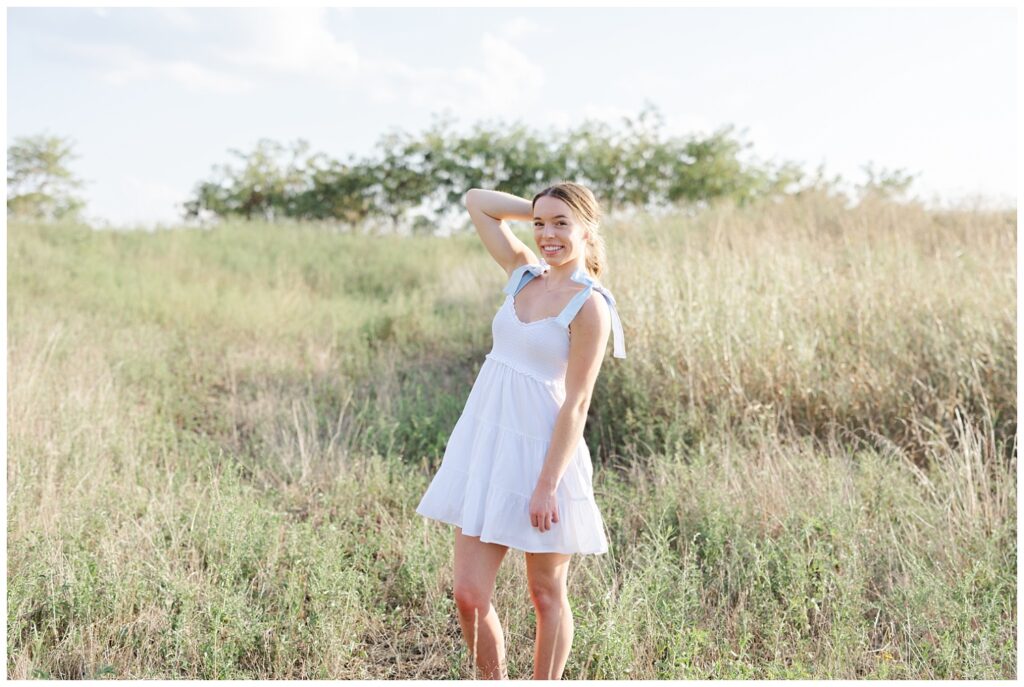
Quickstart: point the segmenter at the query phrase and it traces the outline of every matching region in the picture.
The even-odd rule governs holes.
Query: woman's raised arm
[[[504,220],[532,221],[532,206],[530,201],[504,192],[475,188],[469,190],[465,196],[465,204],[479,236],[490,254],[509,276],[515,268],[523,264],[540,262],[534,252],[514,234]]]

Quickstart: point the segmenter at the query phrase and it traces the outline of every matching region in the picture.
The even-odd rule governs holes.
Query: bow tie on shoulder
[[[591,291],[597,291],[603,296],[608,304],[612,322],[613,342],[613,357],[625,358],[624,333],[621,321],[617,311],[615,299],[611,292],[594,277],[581,268],[576,268],[569,279],[585,286],[586,295],[579,297],[584,300],[589,297]],[[507,294],[514,296],[520,285],[525,274],[530,271],[535,277],[548,271],[551,266],[543,262],[539,264],[524,264],[517,267],[513,272],[506,287],[502,290]],[[567,308],[557,319],[560,324],[567,326],[576,313]]]
[[[540,265],[527,263],[515,268],[503,290],[506,294],[514,295],[521,283],[524,275],[529,272],[536,276],[548,271],[551,267],[545,263]]]

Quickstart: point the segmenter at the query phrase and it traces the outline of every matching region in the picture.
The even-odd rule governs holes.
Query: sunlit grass
[[[216,229],[127,234],[14,223],[8,233],[8,673],[9,677],[360,678],[470,677],[451,595],[451,530],[414,514],[490,342],[490,319],[503,296],[504,276],[473,235],[444,239],[347,236],[309,227],[227,225]],[[607,222],[608,276],[626,328],[627,359],[605,358],[586,431],[595,459],[595,491],[609,530],[610,554],[574,560],[569,587],[577,631],[565,678],[1006,678],[1016,675],[1016,500],[1015,219],[1013,213],[947,212],[870,202],[849,210],[821,196],[754,208],[716,207],[697,214]],[[499,576],[495,604],[506,632],[511,677],[531,675],[534,623],[521,556],[512,551]]]

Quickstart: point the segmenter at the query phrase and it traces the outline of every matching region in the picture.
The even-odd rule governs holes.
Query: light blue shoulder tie
[[[580,268],[576,268],[570,278],[574,281],[587,287],[574,296],[555,320],[563,326],[567,327],[583,304],[594,290],[598,291],[608,303],[612,321],[613,341],[613,357],[625,358],[624,333],[620,318],[618,314],[614,298],[610,291],[596,279]],[[512,273],[508,282],[503,291],[514,297],[529,280],[549,270],[551,266],[543,262],[539,264],[526,264],[518,266]],[[528,271],[530,276],[524,279]]]
[[[513,270],[508,282],[503,291],[510,295],[515,296],[518,292],[530,279],[543,273],[550,269],[550,265],[543,263],[539,265],[527,263],[519,266]],[[532,273],[530,277],[524,280],[523,277],[528,272]]]

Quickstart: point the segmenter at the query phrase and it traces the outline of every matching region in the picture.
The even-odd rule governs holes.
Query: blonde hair
[[[556,198],[566,203],[572,210],[578,221],[585,225],[589,235],[586,241],[585,260],[586,270],[594,277],[599,279],[606,272],[606,255],[604,237],[599,233],[598,228],[601,217],[601,208],[596,198],[590,189],[582,185],[567,181],[563,181],[543,189],[533,197],[532,208],[539,198],[547,196]]]

